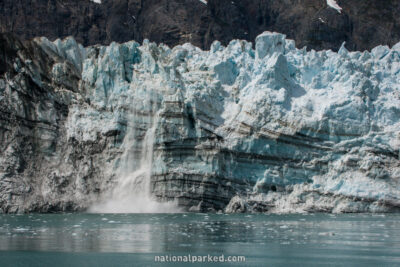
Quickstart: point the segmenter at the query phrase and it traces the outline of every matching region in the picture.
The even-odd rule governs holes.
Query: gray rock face
[[[299,48],[306,46],[310,49],[330,49],[337,51],[342,43],[346,41],[348,49],[362,51],[380,45],[393,45],[400,40],[400,18],[399,20],[400,4],[398,0],[336,0],[342,8],[341,13],[327,5],[326,0],[290,0],[282,1],[260,0],[209,0],[207,5],[198,0],[103,0],[101,5],[88,0],[79,1],[75,0],[56,1],[52,0],[39,0],[27,2],[23,0],[2,0],[0,4],[0,32],[14,32],[19,37],[28,39],[38,36],[45,36],[52,40],[69,36],[74,36],[76,40],[86,46],[96,44],[109,44],[113,41],[122,42],[133,40],[141,42],[145,39],[173,46],[188,42],[207,50],[214,40],[219,40],[226,46],[233,38],[254,41],[257,35],[267,30],[283,33],[295,41]]]
[[[148,190],[153,199],[163,202],[172,200],[180,207],[191,211],[264,212],[382,212],[397,211],[400,206],[400,132],[400,70],[399,43],[392,48],[380,46],[369,52],[350,52],[343,46],[337,54],[331,51],[309,52],[295,48],[295,43],[281,34],[267,32],[257,37],[255,47],[245,41],[234,40],[226,47],[215,41],[208,52],[187,44],[173,48],[146,42],[141,45],[135,42],[83,48],[72,38],[51,42],[43,37],[24,43],[9,35],[1,35],[0,47],[3,52],[0,56],[0,207],[3,212],[53,211],[82,210],[93,207],[100,211],[115,200],[116,194],[139,195]],[[131,201],[130,205],[142,205]]]
[[[67,55],[55,50],[44,49],[37,41],[23,43],[9,35],[1,35],[0,44],[3,53],[0,59],[0,65],[3,67],[0,80],[1,100],[0,125],[1,154],[0,165],[0,205],[2,211],[11,213],[16,212],[33,211],[48,212],[56,211],[77,210],[85,206],[86,196],[96,190],[96,179],[102,179],[102,174],[98,164],[104,164],[98,156],[108,145],[113,144],[114,136],[99,136],[96,142],[80,143],[73,139],[68,139],[64,125],[69,113],[69,108],[73,101],[77,101],[80,97],[81,70],[74,60],[69,60]],[[72,38],[65,42],[77,51],[81,49]],[[114,153],[110,148],[109,153]]]

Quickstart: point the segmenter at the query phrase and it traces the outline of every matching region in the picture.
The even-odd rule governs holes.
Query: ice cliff
[[[51,42],[44,38],[37,38],[24,44],[5,34],[0,39],[1,48],[6,52],[0,57],[0,205],[3,212],[83,210],[101,201],[116,187],[121,187],[121,172],[132,172],[143,169],[142,158],[151,157],[148,175],[150,196],[160,202],[173,201],[182,208],[194,211],[215,211],[238,212],[253,211],[286,212],[382,212],[399,211],[400,205],[400,43],[392,47],[378,46],[370,52],[348,52],[343,44],[339,52],[299,49],[282,34],[266,32],[257,37],[254,47],[247,41],[233,40],[224,48],[217,40],[207,52],[188,44],[171,48],[145,41],[142,45],[132,41],[123,44],[113,43],[108,46],[82,47],[71,38]],[[134,185],[144,180],[133,179],[129,186],[135,195]]]

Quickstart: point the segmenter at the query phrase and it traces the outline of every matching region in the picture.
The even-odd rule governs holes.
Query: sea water
[[[190,213],[168,214],[94,214],[76,213],[74,214],[46,214],[0,215],[0,266],[191,266],[192,263],[166,261],[167,257],[183,260],[184,258],[201,256],[205,261],[193,264],[199,266],[379,266],[400,266],[400,215],[384,214],[342,214],[338,215],[324,214],[285,215],[249,214],[206,214]],[[245,256],[245,262],[208,262],[207,255],[227,258],[232,257]]]

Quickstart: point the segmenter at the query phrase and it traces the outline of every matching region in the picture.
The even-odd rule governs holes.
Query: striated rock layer
[[[266,32],[257,37],[254,50],[250,42],[234,40],[226,47],[215,41],[208,52],[188,44],[173,48],[144,41],[142,45],[132,41],[122,44],[112,43],[108,46],[81,47],[73,38],[51,42],[42,37],[25,44],[8,35],[0,36],[0,94],[0,208],[4,212],[83,210],[105,198],[118,184],[122,164],[138,165],[144,149],[151,148],[150,194],[160,202],[173,200],[182,208],[194,211],[217,211],[236,212],[257,211],[280,212],[392,212],[400,209],[400,43],[393,47],[379,46],[368,52],[348,52],[343,45],[337,54],[329,50],[319,52],[296,49],[294,41],[286,39],[282,34]],[[136,142],[125,142],[131,137]]]

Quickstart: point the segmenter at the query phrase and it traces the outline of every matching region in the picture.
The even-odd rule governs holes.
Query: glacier
[[[299,49],[281,33],[265,32],[257,37],[255,43],[234,39],[225,47],[215,40],[209,51],[203,51],[189,43],[171,48],[163,44],[157,45],[146,40],[141,45],[133,41],[121,44],[113,42],[108,46],[83,47],[70,37],[52,42],[44,38],[36,38],[28,45],[10,45],[16,51],[9,61],[10,70],[0,76],[1,127],[0,132],[0,208],[4,212],[87,210],[95,212],[158,212],[180,210],[201,211],[296,213],[301,212],[392,212],[400,209],[400,43],[392,47],[382,46],[363,52],[348,52],[344,43],[338,52]]]

